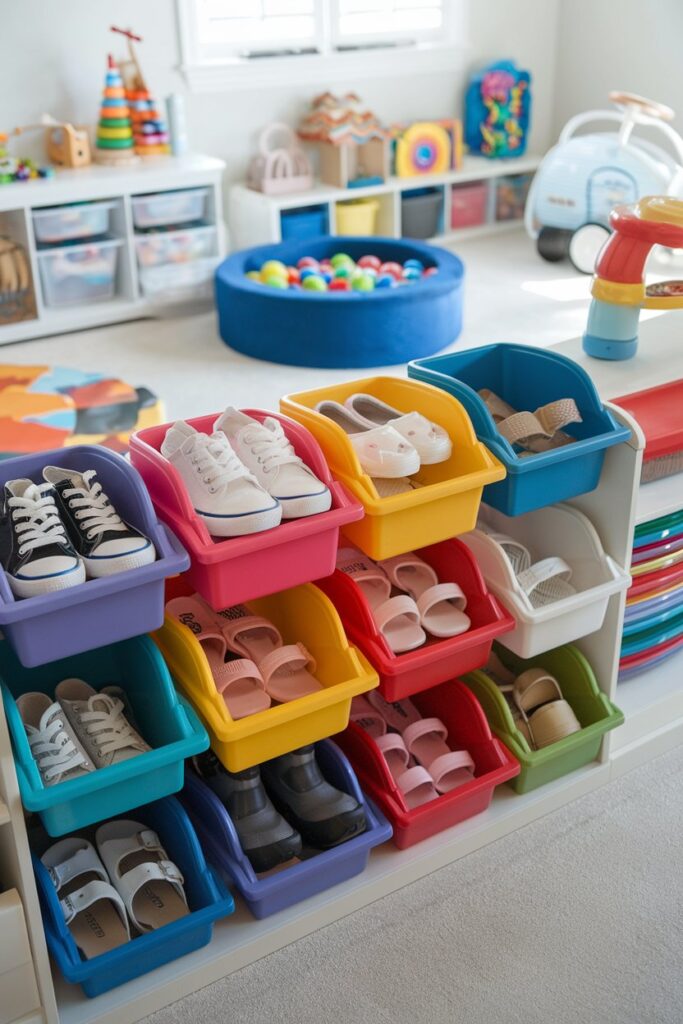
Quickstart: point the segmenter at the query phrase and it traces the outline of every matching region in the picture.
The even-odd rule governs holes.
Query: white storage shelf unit
[[[189,245],[192,262],[202,263],[210,283],[212,267],[225,252],[225,234],[222,210],[222,160],[194,155],[185,157],[151,158],[125,169],[94,165],[86,168],[57,171],[54,178],[0,186],[0,235],[9,235],[27,250],[38,310],[34,319],[0,325],[0,344],[127,320],[156,313],[160,307],[141,285],[141,267],[137,255],[138,239],[161,238],[139,231],[135,225],[149,219],[151,202],[144,197],[160,193],[158,223],[177,224],[176,218],[188,221],[186,228],[178,224],[187,234],[200,221],[201,244]],[[90,217],[92,237],[80,238],[78,233]],[[185,214],[175,198],[188,192]],[[183,258],[176,238],[176,252],[167,252],[169,258]],[[108,276],[107,263],[115,263],[114,281]],[[47,212],[51,208],[67,208],[69,217],[58,209],[54,217]],[[166,266],[174,268],[180,264],[172,261]]]
[[[533,175],[542,158],[533,154],[509,160],[497,160],[476,156],[465,156],[460,169],[437,175],[422,175],[411,178],[391,177],[380,185],[342,189],[319,183],[306,192],[272,196],[238,185],[231,187],[229,198],[230,246],[233,250],[282,241],[282,216],[298,209],[305,210],[313,207],[321,211],[321,219],[330,234],[337,234],[336,213],[337,203],[373,197],[378,203],[378,209],[375,234],[398,238],[403,236],[401,212],[402,197],[415,190],[430,189],[441,194],[438,228],[432,239],[436,243],[454,242],[468,236],[501,230],[511,226],[519,226],[522,218],[502,219],[503,211],[496,207],[497,188],[506,178]],[[478,184],[486,191],[482,223],[469,227],[453,227],[451,214],[454,193],[460,186]]]
[[[21,885],[47,1024],[128,1024],[332,922],[607,783],[627,769],[673,745],[683,737],[683,655],[618,686],[617,673],[625,599],[623,591],[610,597],[602,629],[576,642],[591,663],[603,691],[626,712],[626,725],[606,735],[599,760],[529,793],[518,795],[507,785],[498,788],[489,810],[406,850],[398,851],[389,843],[373,851],[368,868],[361,875],[264,920],[254,920],[240,900],[236,914],[216,924],[212,943],[204,948],[90,1001],[77,988],[65,983],[55,970],[53,988],[49,973],[5,723],[0,708],[0,779],[5,785],[3,796],[13,816],[14,831],[0,825],[0,855],[12,864],[14,884]],[[644,439],[636,423],[614,406],[614,415],[633,429],[630,441],[607,450],[599,488],[571,502],[589,517],[601,537],[605,552],[621,566],[629,563],[635,522],[661,515],[681,503],[681,477],[638,488]],[[636,379],[636,365],[604,363],[584,357],[578,340],[561,344],[558,350],[584,363],[605,398],[661,383],[677,363],[677,338],[671,316],[643,324]]]

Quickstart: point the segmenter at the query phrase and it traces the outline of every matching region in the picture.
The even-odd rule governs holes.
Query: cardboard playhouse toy
[[[363,109],[360,99],[354,92],[338,97],[328,92],[315,97],[310,111],[300,124],[298,132],[301,139],[317,145],[320,165],[319,170],[320,178],[324,183],[342,188],[361,187],[384,182],[390,174],[390,134],[372,111]]]

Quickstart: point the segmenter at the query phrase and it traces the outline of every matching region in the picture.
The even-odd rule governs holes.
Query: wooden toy
[[[325,93],[314,98],[311,111],[300,124],[298,132],[300,137],[306,141],[317,144],[320,162],[320,177],[323,182],[341,188],[350,188],[382,183],[389,177],[389,131],[383,127],[372,111],[361,109],[361,99],[352,92],[340,98],[330,93]]]
[[[102,165],[126,166],[136,162],[132,124],[121,75],[113,57],[109,54],[99,122],[97,127],[95,160]]]
[[[586,331],[583,337],[583,349],[590,356],[609,360],[626,360],[636,355],[640,312],[642,308],[664,310],[683,309],[683,280],[660,281],[650,285],[645,284],[645,264],[652,248],[657,245],[672,249],[683,249],[683,200],[667,196],[649,196],[632,205],[617,206],[608,218],[613,232],[598,255],[591,292],[592,298]]]
[[[280,195],[292,192],[306,191],[312,187],[313,181],[312,167],[307,157],[297,142],[294,133],[289,126],[283,123],[273,122],[262,131],[258,142],[259,154],[252,159],[247,176],[248,187],[267,194]]]
[[[133,129],[135,150],[138,155],[144,157],[166,155],[170,154],[169,136],[166,124],[146,84],[133,44],[143,42],[142,38],[130,30],[111,26],[111,31],[125,37],[128,45],[128,59],[119,62],[125,88],[125,98],[129,106]]]
[[[20,126],[14,129],[12,136],[18,136],[33,131],[44,131],[47,156],[57,167],[74,168],[88,165],[92,162],[90,143],[87,129],[83,127],[76,127],[69,123],[57,121],[48,114],[44,114],[38,123]],[[49,177],[53,172],[51,167],[40,167],[27,158],[12,158],[5,149],[0,149],[0,183],[7,183],[14,180],[18,181],[41,177]],[[8,135],[0,135],[0,146],[8,141]]]
[[[0,235],[0,324],[15,323],[36,317],[36,308],[35,297],[28,258],[24,247],[8,236]]]
[[[394,172],[399,177],[412,177],[427,174],[437,174],[460,167],[462,156],[462,132],[461,123],[455,119],[446,121],[418,122],[408,125],[394,125],[391,130],[394,141]]]

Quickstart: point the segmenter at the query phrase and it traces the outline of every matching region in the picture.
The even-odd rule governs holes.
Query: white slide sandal
[[[505,534],[483,531],[501,547],[511,566],[521,590],[533,608],[538,608],[574,595],[577,591],[569,581],[572,575],[572,568],[561,558],[554,555],[532,564],[532,559],[529,551],[524,545]]]

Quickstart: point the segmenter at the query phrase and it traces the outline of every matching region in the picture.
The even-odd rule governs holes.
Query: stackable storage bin
[[[85,305],[91,302],[112,299],[115,293],[118,259],[123,243],[122,239],[109,239],[37,252],[45,306],[58,307],[70,305]]]
[[[0,644],[0,685],[13,747],[17,775],[23,806],[29,811],[38,813],[48,833],[57,836],[178,791],[183,786],[183,760],[208,748],[208,737],[192,708],[176,692],[163,659],[149,636],[140,636],[133,639],[30,669],[22,667],[6,641]],[[53,696],[58,683],[67,678],[81,678],[97,689],[110,685],[119,685],[124,689],[143,737],[153,749],[124,761],[51,786],[43,785],[15,700],[22,694],[35,691]]]
[[[475,437],[470,420],[463,406],[444,392],[412,381],[389,377],[375,377],[286,396],[281,401],[281,409],[308,428],[318,441],[333,473],[363,506],[366,517],[344,527],[344,535],[372,558],[381,559],[450,538],[474,528],[484,485],[503,479],[504,468]],[[422,467],[413,477],[421,486],[406,493],[380,499],[372,479],[363,471],[347,434],[332,420],[314,410],[319,401],[330,399],[342,403],[356,392],[370,393],[402,412],[417,411],[447,429],[452,442],[452,454],[446,462]]]
[[[240,537],[215,540],[195,512],[183,481],[175,467],[161,455],[160,450],[164,437],[171,424],[149,427],[132,435],[130,442],[131,461],[144,480],[159,517],[169,524],[182,540],[191,557],[188,579],[205,600],[217,610],[329,574],[334,570],[339,528],[362,516],[362,508],[331,475],[320,448],[312,436],[298,424],[276,415],[296,452],[331,491],[333,504],[328,512],[299,519],[284,521],[274,529]],[[187,420],[198,431],[211,434],[219,413]],[[272,413],[257,410],[243,410],[261,422]]]
[[[217,232],[214,226],[206,226],[180,231],[159,231],[135,236],[135,245],[138,265],[145,268],[165,265],[192,262],[215,255],[217,247]]]
[[[184,314],[189,307],[198,310],[213,300],[214,292],[214,275],[218,259],[214,256],[180,263],[139,268],[139,280],[141,289],[146,298],[155,305],[155,315],[164,316],[171,310],[182,307]]]
[[[590,665],[578,649],[571,645],[560,647],[528,660],[523,660],[498,645],[497,652],[504,665],[517,675],[532,667],[542,667],[556,678],[565,700],[570,704],[581,726],[581,730],[539,750],[532,750],[516,726],[504,695],[494,680],[482,670],[469,674],[462,679],[478,699],[488,719],[491,729],[520,762],[521,771],[511,785],[519,793],[525,793],[596,760],[605,733],[623,723],[624,715],[599,688]]]
[[[455,582],[461,587],[467,599],[466,613],[471,621],[470,629],[458,636],[441,639],[429,637],[422,647],[399,654],[393,652],[377,627],[367,600],[361,588],[346,574],[339,570],[316,584],[330,597],[339,614],[348,637],[362,651],[379,674],[381,693],[387,701],[396,701],[487,664],[493,640],[513,627],[514,620],[488,591],[472,554],[462,541],[454,539],[417,550],[416,554],[435,569],[440,583]]]
[[[451,228],[456,229],[479,226],[485,224],[487,219],[488,191],[488,184],[484,181],[477,181],[454,186],[451,190]]]
[[[80,203],[32,210],[32,216],[36,241],[40,245],[53,245],[76,239],[83,239],[106,234],[109,230],[110,214],[115,205],[114,201],[100,201],[102,202]]]
[[[464,535],[462,540],[470,549],[488,586],[514,619],[515,628],[500,638],[501,644],[523,658],[530,658],[598,631],[602,626],[611,595],[629,588],[630,576],[605,553],[597,533],[586,516],[568,505],[560,504],[511,518],[484,505],[478,521],[483,528]],[[562,558],[573,570],[570,582],[577,592],[573,595],[536,608],[530,608],[510,563],[499,543],[486,533],[486,529],[507,535],[521,543],[530,551],[532,563],[554,556]]]
[[[170,191],[137,196],[131,198],[133,220],[134,226],[140,229],[179,224],[202,220],[205,215],[208,188],[196,188],[194,189]]]
[[[282,241],[288,241],[318,237],[326,234],[328,230],[328,223],[327,208],[322,205],[317,206],[303,207],[293,209],[286,209],[281,211],[280,218]]]
[[[533,175],[528,173],[514,175],[502,176],[495,181],[495,218],[497,222],[513,221],[523,219],[526,201]]]
[[[10,889],[0,893],[0,1024],[9,1024],[28,1018],[32,1011],[38,1011],[41,1004],[22,902],[17,889]]]
[[[420,239],[429,239],[440,233],[440,223],[444,200],[444,188],[424,188],[401,192],[401,236]]]
[[[334,738],[350,759],[363,788],[385,814],[393,829],[393,842],[402,850],[485,810],[491,802],[495,787],[517,776],[520,770],[519,763],[502,742],[492,736],[486,717],[474,694],[460,680],[452,680],[415,695],[413,701],[423,718],[438,717],[448,729],[447,744],[454,750],[468,750],[475,763],[474,779],[448,793],[413,809],[407,807],[376,743],[363,728],[351,721],[345,732]]]
[[[39,857],[49,843],[32,840],[34,869],[39,894],[48,949],[66,980],[80,985],[88,997],[95,997],[206,945],[211,941],[214,921],[234,913],[234,901],[219,876],[208,867],[195,832],[185,812],[175,798],[169,797],[163,800],[136,808],[130,817],[156,832],[170,858],[181,871],[190,913],[183,917],[154,931],[136,936],[121,946],[88,960],[82,959],[67,925],[53,884]],[[94,841],[94,835],[85,837]]]
[[[375,234],[377,216],[379,209],[379,204],[377,200],[370,198],[366,198],[339,202],[335,206],[336,226],[336,234],[342,236],[370,236]]]
[[[242,849],[235,827],[228,812],[215,794],[190,771],[186,771],[186,784],[180,798],[192,821],[208,857],[226,875],[245,901],[255,918],[264,918],[328,889],[360,873],[366,868],[371,849],[387,841],[392,835],[391,826],[362,793],[354,773],[345,756],[332,741],[324,740],[316,745],[316,757],[324,776],[332,785],[354,797],[364,808],[367,826],[363,833],[334,848],[324,851],[306,849],[299,862],[269,875],[258,877]]]
[[[247,603],[250,613],[263,616],[274,624],[282,634],[284,645],[302,642],[316,660],[315,677],[324,685],[321,690],[237,720],[231,718],[223,698],[217,691],[205,654],[191,629],[168,615],[164,627],[153,635],[176,682],[193,705],[208,729],[213,750],[229,771],[239,771],[328,736],[346,727],[352,697],[378,686],[378,676],[357,649],[349,645],[338,615],[329,599],[310,583]],[[193,589],[185,576],[168,582],[167,598],[190,595]]]
[[[0,568],[0,627],[16,651],[23,665],[34,666],[154,630],[162,624],[164,615],[164,579],[188,568],[190,559],[172,533],[158,522],[149,496],[138,473],[123,457],[100,446],[79,445],[0,461],[0,489],[8,480],[23,478],[41,481],[43,466],[55,465],[81,472],[94,468],[99,480],[121,517],[150,538],[156,548],[157,560],[151,564],[86,582],[68,589],[23,599],[14,598],[4,572]]]
[[[409,377],[440,387],[463,403],[477,436],[505,466],[507,476],[486,489],[483,501],[508,515],[517,515],[563,501],[594,489],[599,481],[606,449],[629,439],[630,429],[620,426],[601,402],[594,385],[584,369],[566,357],[549,350],[508,343],[501,343],[455,353],[415,360],[408,365]],[[577,439],[575,443],[533,455],[519,454],[499,433],[492,417],[477,392],[486,387],[518,411],[530,411],[562,398],[574,398],[583,420],[565,430]]]

